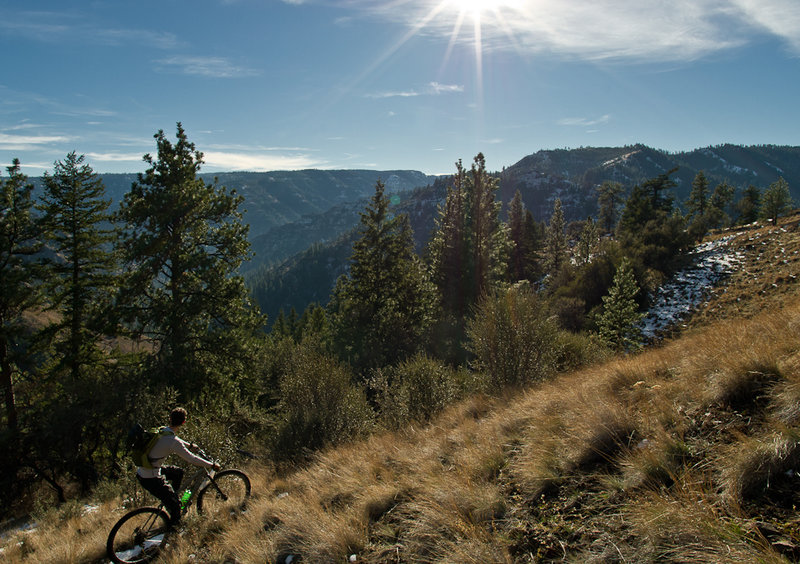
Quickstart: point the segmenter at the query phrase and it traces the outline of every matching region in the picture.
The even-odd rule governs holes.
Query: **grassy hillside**
[[[373,435],[366,441],[319,454],[308,466],[278,475],[268,464],[256,463],[247,468],[254,480],[255,500],[239,519],[188,517],[187,530],[162,560],[169,563],[204,562],[268,563],[287,562],[387,562],[788,562],[800,559],[800,519],[796,511],[800,461],[800,302],[795,281],[800,269],[800,233],[796,216],[775,227],[750,228],[729,241],[747,254],[746,264],[686,324],[688,330],[674,339],[638,354],[572,373],[531,389],[508,392],[505,397],[477,396],[451,408],[430,425]],[[123,512],[121,498],[111,498],[90,507],[75,504],[42,514],[37,530],[16,533],[0,541],[6,562],[101,562],[107,532]]]

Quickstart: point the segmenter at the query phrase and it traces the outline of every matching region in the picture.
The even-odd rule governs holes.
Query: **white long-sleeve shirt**
[[[187,443],[175,435],[173,430],[172,434],[168,434],[160,437],[151,450],[149,454],[149,458],[153,467],[152,469],[141,467],[137,467],[137,474],[143,478],[154,478],[161,475],[161,467],[166,457],[172,454],[176,454],[188,462],[194,465],[209,468],[213,468],[213,463],[198,456],[189,451],[187,447]]]

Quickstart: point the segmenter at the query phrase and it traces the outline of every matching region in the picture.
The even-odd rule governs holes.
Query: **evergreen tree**
[[[433,288],[428,280],[424,267],[414,251],[414,243],[408,216],[404,214],[393,216],[389,211],[389,197],[385,195],[383,182],[377,181],[371,202],[361,214],[359,237],[354,244],[349,273],[339,277],[329,305],[331,329],[334,347],[341,358],[350,362],[359,373],[391,364],[414,354],[423,342],[423,337],[431,324],[433,309]]]
[[[577,258],[580,264],[583,265],[588,263],[592,254],[599,244],[599,234],[598,227],[591,217],[587,217],[580,235],[577,247]]]
[[[508,229],[510,250],[508,265],[508,279],[512,282],[524,280],[535,281],[540,275],[540,267],[537,255],[543,237],[542,226],[535,221],[530,211],[525,208],[518,190],[509,205],[509,216]]]
[[[687,211],[687,217],[691,220],[697,218],[703,218],[707,211],[709,204],[709,198],[708,181],[705,176],[704,171],[700,170],[695,177],[692,183],[692,188],[688,200],[685,202]]]
[[[545,253],[545,270],[549,275],[553,276],[557,275],[562,266],[568,260],[568,245],[565,232],[565,223],[561,201],[558,197],[554,204],[554,210],[546,230]]]
[[[248,229],[239,210],[242,198],[226,188],[207,184],[197,176],[203,156],[188,139],[182,126],[177,123],[177,144],[172,144],[161,130],[155,135],[158,151],[157,160],[148,154],[143,159],[151,166],[133,185],[120,206],[119,217],[125,224],[122,243],[128,270],[120,301],[124,314],[137,333],[151,337],[156,347],[154,373],[179,389],[184,400],[200,395],[212,383],[218,385],[217,396],[242,370],[242,363],[246,358],[247,340],[263,320],[251,308],[242,277],[236,274],[241,262],[249,257]]]
[[[716,228],[727,227],[730,223],[730,217],[726,210],[733,200],[735,192],[735,188],[726,182],[722,182],[716,186],[709,200],[708,213],[709,219],[708,223],[710,228]]]
[[[665,193],[678,185],[676,182],[669,177],[679,169],[677,167],[646,181],[641,185],[644,192],[649,195],[652,208],[655,212],[664,212],[671,215],[673,209],[673,203],[674,199],[671,193]]]
[[[642,230],[647,223],[657,218],[651,199],[640,185],[635,185],[632,190],[626,202],[617,227],[617,236],[621,238],[626,235],[630,235],[634,236]]]
[[[761,204],[761,193],[759,189],[753,185],[749,185],[744,191],[741,199],[737,202],[736,207],[739,214],[738,222],[742,224],[750,224],[757,221]]]
[[[781,176],[777,181],[773,182],[762,195],[761,201],[760,218],[771,221],[773,225],[776,224],[778,217],[790,211],[792,206],[792,202],[788,182]]]
[[[525,211],[524,229],[521,244],[521,249],[523,258],[524,270],[524,278],[532,282],[541,278],[543,272],[540,258],[539,256],[545,234],[545,227],[543,223],[537,223],[529,209]]]
[[[305,309],[300,321],[299,325],[300,341],[310,336],[325,342],[329,336],[329,325],[325,309],[317,303],[312,303]]]
[[[606,181],[597,189],[598,193],[598,223],[605,234],[613,233],[617,223],[619,214],[619,208],[623,202],[622,198],[623,188],[621,184],[616,182]]]
[[[495,198],[499,180],[486,172],[484,156],[479,153],[474,159],[470,171],[466,171],[460,160],[456,164],[457,170],[440,211],[436,229],[429,244],[429,254],[431,277],[436,287],[441,309],[441,316],[436,330],[437,336],[434,345],[440,348],[438,355],[452,362],[463,362],[465,337],[464,322],[480,297],[503,280],[507,273],[509,242],[507,230],[499,219],[500,203]]]
[[[41,275],[41,270],[32,257],[42,249],[41,228],[33,214],[34,203],[31,195],[33,186],[22,173],[19,159],[14,159],[12,165],[6,168],[9,176],[7,180],[0,179],[0,289],[0,380],[4,396],[6,425],[14,434],[18,429],[18,417],[14,383],[15,377],[19,377],[17,363],[21,352],[19,348],[24,340],[25,329],[22,322],[22,315],[25,311],[40,306],[44,301],[37,281]]]
[[[641,329],[638,324],[643,316],[638,310],[638,305],[635,298],[639,291],[630,262],[624,257],[614,277],[609,293],[603,297],[603,310],[597,321],[601,339],[608,345],[618,351],[635,349],[640,346],[642,338]]]
[[[107,212],[111,200],[104,199],[105,188],[101,180],[84,160],[84,156],[71,152],[64,161],[56,161],[53,175],[44,174],[44,191],[39,208],[43,213],[43,220],[50,243],[60,258],[50,266],[52,274],[49,285],[50,307],[60,309],[62,316],[51,328],[58,336],[59,365],[67,369],[74,381],[80,380],[82,368],[98,361],[100,357],[97,345],[99,337],[97,314],[113,288],[116,265],[115,258],[110,248],[115,234],[107,227],[111,217]]]
[[[617,227],[617,238],[626,250],[626,255],[632,258],[637,267],[652,268],[662,272],[668,272],[674,264],[674,259],[692,243],[692,235],[686,229],[685,219],[673,206],[672,195],[661,193],[675,186],[675,182],[668,178],[673,170],[633,187]]]

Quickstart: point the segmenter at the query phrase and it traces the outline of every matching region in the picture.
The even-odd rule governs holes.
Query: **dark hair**
[[[172,410],[169,417],[170,425],[173,426],[180,426],[185,422],[187,414],[186,409],[179,407]]]

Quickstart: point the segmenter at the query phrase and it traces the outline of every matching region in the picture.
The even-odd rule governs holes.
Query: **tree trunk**
[[[5,406],[6,410],[7,426],[10,431],[16,432],[18,425],[18,420],[13,385],[13,372],[8,357],[8,347],[5,337],[0,337],[0,384],[3,388]]]

